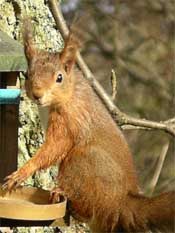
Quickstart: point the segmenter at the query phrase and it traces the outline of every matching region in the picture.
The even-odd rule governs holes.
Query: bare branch
[[[115,111],[114,113],[114,117],[118,124],[122,126],[123,125],[130,125],[134,126],[141,127],[140,129],[147,128],[147,129],[162,130],[172,135],[173,136],[175,136],[175,129],[173,124],[166,123],[170,121],[167,121],[157,122],[144,119],[139,119],[129,116],[124,113],[121,113],[121,115],[115,114]]]
[[[161,172],[165,159],[165,157],[166,157],[169,146],[169,142],[167,142],[163,147],[160,155],[159,158],[154,174],[149,186],[150,190],[149,193],[150,191],[150,196],[154,191],[156,186]]]
[[[77,56],[77,62],[85,77],[89,80],[91,85],[95,91],[104,103],[116,122],[117,122],[119,126],[128,125],[130,125],[138,127],[141,129],[155,129],[162,130],[172,135],[173,136],[175,136],[175,133],[174,120],[172,124],[169,120],[162,122],[157,122],[151,121],[144,119],[139,119],[129,116],[126,114],[120,111],[118,107],[114,104],[112,100],[100,84],[95,78],[91,71],[84,61],[80,53],[78,51]],[[63,16],[58,3],[57,0],[48,0],[50,8],[50,9],[55,20],[56,24],[60,31],[64,39],[68,36],[69,32],[69,31]]]

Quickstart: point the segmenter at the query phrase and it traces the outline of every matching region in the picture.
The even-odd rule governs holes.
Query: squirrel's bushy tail
[[[135,195],[129,194],[127,200],[125,204],[126,204],[121,215],[120,220],[121,231],[126,232],[144,232],[148,230],[159,230],[163,232],[174,232],[175,228],[175,192],[174,191],[170,192],[161,194],[160,195],[155,197],[149,198],[139,195]]]

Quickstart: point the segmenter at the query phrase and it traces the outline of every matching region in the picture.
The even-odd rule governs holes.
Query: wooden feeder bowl
[[[62,196],[60,197],[60,201],[59,203],[51,204],[49,202],[50,193],[51,192],[40,189],[29,187],[21,187],[11,192],[7,192],[3,190],[1,186],[0,187],[0,217],[1,221],[5,219],[15,220],[14,221],[16,222],[16,220],[22,220],[23,223],[27,223],[27,221],[31,222],[31,220],[34,224],[32,225],[43,225],[42,222],[45,222],[44,226],[45,225],[49,225],[55,220],[57,220],[64,217],[65,216],[66,208],[66,199]],[[27,225],[25,224],[17,224],[20,225]]]

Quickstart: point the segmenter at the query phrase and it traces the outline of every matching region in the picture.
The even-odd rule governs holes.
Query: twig
[[[166,121],[167,124],[170,124],[175,123],[175,117],[173,118],[172,118]]]
[[[116,97],[117,93],[117,79],[115,71],[112,69],[111,72],[111,78],[112,92],[112,100],[114,101]]]
[[[127,131],[132,130],[144,130],[149,131],[154,129],[142,127],[141,126],[127,125],[123,125],[121,126],[122,130],[129,130]]]
[[[161,172],[165,159],[165,157],[166,157],[169,146],[169,142],[167,142],[163,147],[160,155],[159,158],[154,174],[149,186],[149,190],[150,196],[154,191],[156,186]]]
[[[95,78],[91,71],[84,61],[80,53],[78,51],[77,56],[77,62],[85,77],[89,80],[91,85],[95,91],[104,103],[116,122],[117,122],[119,126],[126,125],[131,125],[143,128],[156,129],[162,130],[172,135],[173,136],[175,136],[175,129],[173,124],[169,124],[169,120],[162,122],[156,122],[143,119],[139,119],[129,116],[126,114],[120,111],[118,107],[116,106],[103,88]],[[58,0],[48,0],[49,6],[56,23],[57,27],[60,31],[64,39],[68,37],[69,31],[63,16],[59,5],[57,1]]]

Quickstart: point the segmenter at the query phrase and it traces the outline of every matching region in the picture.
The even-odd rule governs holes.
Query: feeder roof
[[[5,33],[1,31],[0,32],[0,72],[22,71],[25,71],[27,67],[27,65],[23,49],[23,47],[20,43],[15,40],[11,38]]]

